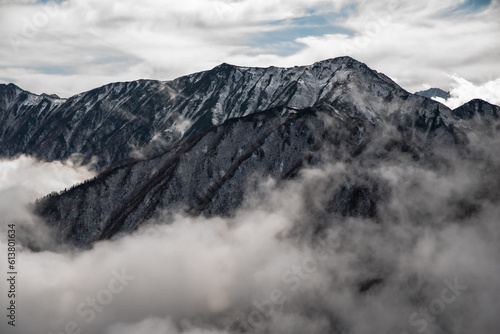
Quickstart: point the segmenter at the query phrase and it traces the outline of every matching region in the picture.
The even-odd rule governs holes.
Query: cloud
[[[0,32],[5,38],[0,39],[0,78],[14,78],[19,86],[37,93],[47,92],[67,96],[111,82],[150,78],[165,80],[213,67],[223,62],[246,66],[295,66],[347,54],[392,77],[408,91],[418,91],[425,82],[446,89],[453,81],[444,73],[454,73],[474,83],[486,75],[500,76],[500,68],[497,61],[500,47],[497,41],[500,24],[496,18],[500,15],[499,1],[477,5],[464,1],[422,1],[417,3],[406,0],[397,0],[389,3],[380,1],[325,1],[285,0],[259,1],[190,0],[177,3],[150,0],[139,3],[129,0],[107,2],[91,0],[69,0],[64,2],[28,3],[9,2],[3,5],[0,22]]]
[[[0,191],[5,191],[15,188],[21,188],[26,192],[24,198],[27,201],[32,201],[37,198],[53,191],[59,191],[90,178],[94,176],[94,173],[90,172],[85,166],[81,166],[72,160],[49,162],[42,162],[28,156],[22,155],[12,159],[6,159],[0,160]]]
[[[454,82],[450,91],[450,98],[446,99],[440,98],[434,98],[438,101],[453,109],[454,109],[473,99],[482,99],[488,102],[496,105],[500,105],[500,78],[480,84],[476,84],[456,75],[451,76]]]
[[[77,162],[70,160],[65,161],[43,162],[38,161],[31,157],[22,155],[12,159],[6,159],[0,160],[0,215],[2,218],[2,229],[8,222],[17,224],[19,228],[26,231],[19,234],[19,238],[34,247],[38,247],[50,241],[50,236],[46,235],[45,230],[38,220],[34,217],[26,206],[39,198],[53,192],[57,192],[63,190],[94,176],[94,173],[84,166],[79,165]]]
[[[305,169],[297,179],[282,183],[269,179],[260,180],[258,188],[248,191],[244,205],[230,218],[192,217],[168,211],[132,234],[97,243],[90,250],[34,251],[23,249],[19,254],[19,330],[26,332],[61,332],[71,323],[87,333],[223,333],[247,331],[257,333],[329,333],[334,329],[351,333],[415,332],[418,328],[409,321],[412,314],[431,332],[495,332],[500,326],[495,311],[499,306],[498,262],[500,229],[497,222],[500,211],[498,204],[497,172],[477,168],[483,165],[456,158],[450,154],[444,167],[407,164],[404,160],[382,163],[368,170],[356,161],[348,164],[334,162]],[[333,195],[347,184],[365,183],[376,180],[381,187],[388,190],[378,208],[380,220],[358,217],[344,217],[334,214],[322,215]],[[435,320],[426,320],[421,309],[440,299],[447,282],[466,286]],[[116,276],[129,277],[120,285]],[[6,248],[3,238],[0,247]],[[0,328],[7,329],[4,321]]]
[[[227,55],[242,52],[246,48],[239,43],[253,34],[277,29],[265,23],[298,16],[307,8],[313,7],[322,1],[246,1],[238,2],[189,0],[182,3],[163,2],[154,0],[139,3],[129,0],[123,0],[114,3],[89,0],[72,0],[56,5],[52,3],[23,6],[17,5],[6,6],[0,29],[7,38],[3,40],[3,54],[13,60],[4,62],[1,77],[15,77],[20,85],[26,76],[30,76],[33,83],[24,87],[40,92],[32,86],[47,85],[46,79],[50,81],[49,87],[54,87],[55,92],[65,96],[112,81],[148,78],[152,75],[174,77],[215,66]],[[59,75],[31,69],[35,62],[38,69],[53,65],[74,67],[73,74]],[[113,56],[128,60],[124,66],[113,60]],[[35,61],[30,54],[30,50],[36,50],[38,57]],[[67,85],[65,91],[57,90],[63,85]]]

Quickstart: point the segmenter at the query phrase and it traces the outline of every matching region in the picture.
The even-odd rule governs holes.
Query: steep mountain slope
[[[290,68],[248,68],[222,64],[209,71],[194,74],[166,82],[144,80],[132,82],[110,84],[63,100],[45,95],[39,96],[26,92],[12,85],[0,87],[0,144],[0,156],[10,157],[22,152],[45,160],[64,159],[76,153],[81,154],[87,163],[94,156],[98,158],[96,168],[100,169],[125,161],[132,157],[150,156],[163,151],[176,142],[183,136],[202,131],[230,119],[281,106],[299,109],[321,105],[329,105],[350,116],[361,116],[373,123],[382,122],[395,111],[405,113],[416,111],[426,114],[424,99],[410,94],[399,87],[387,77],[348,57],[324,60],[313,65]],[[394,100],[398,103],[387,103]]]
[[[421,116],[417,113],[405,114],[400,113],[385,123],[374,123],[362,116],[351,116],[331,107],[301,109],[277,108],[228,121],[204,133],[190,136],[167,152],[154,158],[136,161],[103,173],[95,179],[55,197],[49,197],[38,203],[37,212],[58,228],[60,238],[82,246],[99,239],[109,238],[119,232],[130,231],[155,214],[160,209],[177,207],[193,214],[230,214],[242,203],[248,182],[270,176],[279,180],[285,180],[295,175],[305,166],[334,160],[368,168],[387,161],[403,159],[411,164],[424,164],[439,163],[439,158],[433,157],[433,150],[448,145],[465,146],[467,142],[465,134],[440,120],[438,105],[431,102],[425,104],[429,110]],[[323,214],[350,216],[377,216],[377,201],[383,199],[384,185],[369,178],[361,184],[346,180],[345,184],[330,189],[329,202],[324,204]]]

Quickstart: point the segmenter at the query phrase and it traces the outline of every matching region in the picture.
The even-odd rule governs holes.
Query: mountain
[[[489,138],[494,137],[494,135],[500,131],[500,121],[499,117],[500,111],[500,107],[479,99],[474,99],[452,111],[453,113],[461,119],[462,126],[466,127],[467,131],[470,135],[472,141],[479,145],[485,146],[485,142],[488,142]]]
[[[462,119],[471,119],[475,117],[491,120],[492,119],[499,119],[500,107],[489,103],[483,100],[479,99],[474,99],[456,109],[452,112]]]
[[[323,104],[332,104],[350,116],[359,115],[373,123],[381,122],[383,117],[377,111],[383,103],[390,107],[384,114],[390,114],[398,109],[424,102],[400,88],[389,78],[348,57],[343,57],[319,62],[312,65],[289,68],[249,68],[223,64],[211,70],[190,75],[166,82],[146,80],[106,85],[66,99],[30,93],[12,85],[0,85],[0,156],[10,157],[23,153],[48,161],[64,159],[78,153],[86,163],[97,157],[95,166],[98,171],[137,157],[152,156],[168,149],[182,138],[193,133],[202,132],[229,119],[236,118],[278,107],[302,109]],[[384,102],[396,99],[400,105]]]
[[[323,165],[332,161],[346,165],[355,175],[324,189],[327,201],[310,206],[316,218],[311,224],[319,229],[333,217],[369,217],[377,219],[380,205],[391,190],[385,181],[369,172],[389,163],[403,162],[410,166],[429,166],[433,168],[448,168],[449,162],[443,152],[453,152],[466,158],[477,158],[477,154],[471,154],[472,129],[481,113],[492,122],[498,117],[485,102],[477,101],[453,111],[438,102],[406,92],[387,77],[350,58],[331,59],[308,66],[287,69],[273,68],[243,68],[224,64],[209,71],[182,78],[170,83],[144,82],[151,99],[159,99],[160,94],[170,102],[143,108],[144,113],[152,113],[163,122],[145,119],[140,123],[133,117],[129,123],[143,126],[147,122],[175,125],[167,119],[180,118],[190,123],[179,137],[162,137],[166,144],[164,151],[133,159],[108,169],[93,179],[60,194],[48,196],[37,202],[34,210],[56,229],[60,240],[83,246],[98,240],[111,238],[122,232],[129,232],[168,209],[182,210],[192,215],[231,215],[245,202],[245,191],[252,181],[268,177],[285,182],[293,180],[305,167]],[[108,154],[108,164],[127,157]],[[139,94],[123,88],[131,84],[121,84],[124,96]],[[168,87],[153,93],[150,89],[163,85]],[[106,95],[119,100],[120,91]],[[173,97],[173,87],[184,95]],[[150,131],[141,138],[146,139],[155,132]],[[127,144],[116,141],[122,150]],[[135,135],[124,129],[120,130],[131,136]],[[80,128],[80,133],[93,133]]]
[[[450,97],[450,93],[441,89],[437,88],[431,88],[424,91],[420,91],[415,93],[416,95],[423,96],[429,98],[439,97],[445,99],[445,100],[449,98]]]

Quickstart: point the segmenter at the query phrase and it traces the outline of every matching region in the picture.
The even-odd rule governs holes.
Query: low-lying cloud
[[[368,171],[355,162],[351,164],[334,163],[308,168],[295,180],[279,184],[272,179],[262,180],[257,191],[248,192],[244,205],[232,218],[191,217],[184,214],[167,211],[132,234],[97,243],[89,250],[44,251],[34,252],[24,248],[19,254],[19,329],[26,333],[61,333],[67,328],[81,329],[83,333],[204,333],[446,333],[495,333],[500,327],[496,311],[499,307],[500,293],[498,257],[500,253],[500,213],[494,171],[476,168],[483,163],[453,160],[451,166],[436,168],[400,163],[383,163]],[[346,179],[356,184],[358,175],[367,173],[389,189],[378,208],[378,218],[344,217],[335,214],[321,215],[322,206]],[[3,321],[0,328],[9,329]],[[5,249],[3,238],[0,247]]]
[[[22,236],[38,244],[46,243],[49,236],[45,233],[40,233],[45,227],[29,212],[28,205],[37,199],[50,193],[62,191],[70,187],[94,176],[96,174],[85,166],[81,166],[76,159],[69,159],[65,161],[43,162],[29,156],[21,155],[15,158],[0,160],[0,217],[2,217],[2,229],[9,223],[17,223],[19,229],[27,229],[27,233]],[[6,236],[2,234],[2,239]]]
[[[53,162],[41,162],[29,156],[22,155],[15,158],[0,160],[0,215],[7,220],[14,220],[20,217],[25,217],[21,214],[25,211],[26,204],[50,193],[61,191],[96,175],[84,166],[80,166],[70,160],[63,162],[59,161]]]

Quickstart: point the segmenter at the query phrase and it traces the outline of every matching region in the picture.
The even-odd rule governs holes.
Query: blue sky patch
[[[312,10],[309,15],[287,20],[282,20],[269,22],[268,25],[278,27],[271,31],[254,35],[245,45],[257,48],[262,52],[270,53],[282,56],[287,56],[296,53],[305,46],[295,41],[298,38],[313,36],[322,36],[328,34],[344,34],[352,36],[355,32],[340,25],[338,23],[343,22],[348,16],[348,12],[344,11],[337,13],[327,13],[317,14]]]
[[[492,0],[467,0],[462,6],[468,7],[471,8],[480,8],[488,6],[492,3]]]
[[[473,12],[481,10],[489,6],[492,2],[492,0],[468,0],[464,2],[464,3],[457,6],[453,9],[452,9],[450,13],[452,14],[456,14],[462,12]]]

